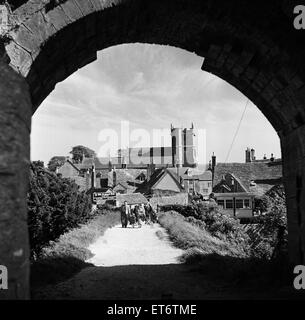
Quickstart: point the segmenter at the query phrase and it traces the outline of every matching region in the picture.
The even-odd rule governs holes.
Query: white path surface
[[[95,256],[87,261],[97,266],[139,265],[153,265],[178,264],[178,258],[184,251],[174,247],[168,239],[165,229],[157,224],[152,226],[144,225],[140,228],[133,228],[129,227],[125,229],[118,226],[107,230],[104,235],[89,247],[89,249]],[[157,232],[162,235],[162,240],[157,236]]]

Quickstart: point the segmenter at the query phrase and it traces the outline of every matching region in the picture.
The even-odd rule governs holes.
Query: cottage
[[[148,180],[144,184],[139,187],[137,191],[151,196],[156,195],[165,195],[163,196],[171,195],[183,192],[185,192],[184,188],[180,182],[180,178],[172,171],[167,168],[159,168],[154,171],[150,177],[148,174]]]
[[[254,205],[254,199],[265,194],[275,186],[282,184],[282,163],[281,159],[275,159],[273,155],[268,160],[266,156],[261,160],[257,160],[255,156],[255,149],[246,149],[246,156],[245,163],[219,163],[212,166],[213,182],[213,189],[214,195],[218,203],[223,209],[227,213],[240,218],[253,216],[255,208]]]
[[[212,172],[208,170],[206,172],[193,168],[187,168],[181,167],[183,168],[170,168],[169,170],[176,173],[180,178],[180,180],[186,192],[192,195],[200,195],[204,197],[208,198],[212,191]]]
[[[254,216],[253,212],[254,204],[254,194],[246,192],[234,192],[230,193],[213,193],[218,205],[222,208],[223,212],[234,217],[239,218],[250,218]]]

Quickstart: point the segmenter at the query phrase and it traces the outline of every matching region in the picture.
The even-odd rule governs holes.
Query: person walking
[[[145,212],[145,208],[143,203],[142,203],[139,208],[139,213],[140,221],[141,219],[144,223],[146,219]]]
[[[150,205],[150,203],[148,202],[145,207],[145,217],[146,221],[145,222],[146,224],[150,224],[151,217],[150,216],[150,208],[151,210]]]
[[[122,228],[127,228],[128,220],[128,218],[130,214],[130,208],[127,202],[128,201],[124,201],[124,203],[121,208],[121,218]]]
[[[138,226],[139,227],[141,227],[142,226],[140,220],[140,210],[139,205],[136,205],[134,209],[135,219]]]

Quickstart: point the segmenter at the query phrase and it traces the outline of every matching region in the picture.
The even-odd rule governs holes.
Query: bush
[[[287,227],[287,221],[286,208],[287,207],[276,205],[269,209],[269,211],[265,215],[258,217],[259,227],[258,232],[251,232],[251,230],[248,230],[248,235],[250,236],[252,253],[255,256],[259,258],[267,258],[265,259],[275,258],[283,254],[287,251],[287,238],[288,234]]]
[[[230,242],[225,239],[221,239],[212,235],[206,229],[203,221],[197,220],[192,217],[184,217],[178,213],[173,211],[160,214],[158,218],[159,222],[169,233],[171,238],[175,245],[185,250],[189,249],[193,252],[199,253],[203,255],[214,253],[222,255],[228,255],[238,257],[244,257],[249,255],[243,242],[237,243]]]
[[[201,228],[206,230],[213,236],[226,241],[229,241],[236,244],[242,243],[245,248],[248,245],[249,237],[245,231],[242,227],[239,221],[227,215],[223,214],[221,210],[218,206],[215,201],[211,200],[212,201],[204,201],[187,206],[177,205],[166,206],[162,207],[162,211],[168,211],[168,209],[175,211],[187,218],[187,221]]]
[[[38,163],[32,163],[30,174],[30,186],[27,200],[28,206],[28,221],[30,240],[32,258],[36,258],[40,254],[43,247],[51,241],[56,240],[60,235],[84,222],[91,218],[91,205],[90,198],[83,192],[79,192],[78,187],[74,182],[68,179],[64,179],[49,171]]]

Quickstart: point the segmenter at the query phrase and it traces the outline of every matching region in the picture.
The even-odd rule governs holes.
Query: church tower
[[[171,125],[172,149],[172,163],[174,167],[196,167],[197,165],[196,154],[194,125],[192,123],[192,127],[189,129],[175,128]]]
[[[193,123],[190,129],[184,129],[183,132],[183,165],[186,167],[196,167],[197,165],[196,154],[195,131]]]
[[[182,128],[174,128],[171,124],[172,149],[172,165],[175,167],[182,167],[183,163],[183,149]]]

